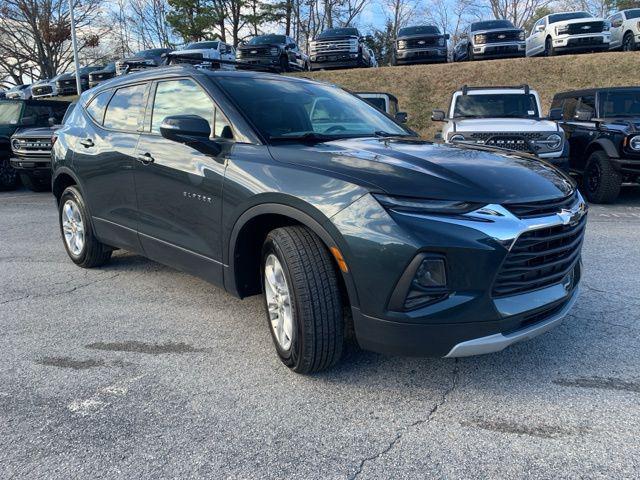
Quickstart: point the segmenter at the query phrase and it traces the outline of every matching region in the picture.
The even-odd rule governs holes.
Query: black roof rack
[[[222,65],[233,65],[240,70],[249,70],[276,73],[280,72],[274,67],[249,64],[232,60],[212,59],[202,58],[201,56],[189,54],[180,54],[178,50],[164,55],[166,65],[186,64],[191,65],[197,68],[213,70],[220,69]]]
[[[498,89],[507,89],[524,90],[525,94],[528,95],[530,91],[530,87],[526,83],[521,85],[513,86],[472,86],[464,85],[462,88],[462,94],[467,96],[467,92],[471,90],[475,90]]]

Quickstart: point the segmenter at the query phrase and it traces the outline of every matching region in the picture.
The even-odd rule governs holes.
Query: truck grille
[[[430,36],[432,37],[426,37],[422,38],[412,39],[405,40],[406,48],[409,49],[423,48],[425,47],[437,45],[440,37],[436,37]]]
[[[487,43],[494,43],[509,42],[518,41],[521,39],[519,38],[520,32],[511,30],[509,31],[504,31],[490,32],[486,34],[487,39]]]
[[[270,56],[270,48],[252,48],[250,49],[245,49],[239,50],[241,57],[243,57]]]
[[[54,91],[50,85],[40,85],[42,86],[37,86],[32,88],[32,94],[35,95],[45,95],[50,94]]]
[[[584,34],[599,33],[603,31],[603,22],[599,21],[594,22],[585,22],[568,25],[568,34],[573,35],[580,34]]]
[[[311,54],[327,54],[339,52],[358,52],[358,41],[355,39],[348,39],[346,40],[338,40],[320,41],[312,42],[310,49]]]
[[[19,138],[12,141],[12,149],[15,154],[22,156],[27,155],[47,156],[51,153],[52,145],[51,138]]]
[[[519,237],[507,255],[495,280],[492,291],[493,297],[499,297],[519,294],[547,287],[564,281],[567,276],[571,273],[579,262],[586,224],[586,214],[575,225],[560,225],[525,232]],[[576,282],[576,278],[569,278],[572,285]]]
[[[522,219],[533,218],[552,215],[558,213],[564,209],[569,209],[574,206],[577,200],[577,193],[574,191],[571,195],[558,199],[537,202],[504,204],[504,207],[508,209],[513,214]]]

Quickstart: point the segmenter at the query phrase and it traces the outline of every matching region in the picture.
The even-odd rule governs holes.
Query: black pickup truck
[[[62,119],[68,106],[68,102],[39,100],[0,100],[0,191],[15,189],[19,184],[18,172],[10,165],[11,151],[11,138],[20,128],[45,127],[50,126],[50,119]]]

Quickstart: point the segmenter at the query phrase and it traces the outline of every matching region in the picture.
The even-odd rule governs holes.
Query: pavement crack
[[[438,411],[447,401],[449,397],[458,385],[459,379],[459,367],[458,358],[454,359],[454,367],[451,376],[451,384],[442,394],[441,399],[432,406],[425,418],[419,419],[411,423],[400,428],[396,433],[395,437],[383,448],[375,454],[361,459],[356,469],[352,474],[348,476],[348,480],[354,480],[361,474],[364,468],[367,463],[378,459],[391,451],[400,440],[406,432],[418,426],[430,423]]]
[[[581,285],[585,289],[590,291],[596,293],[621,297],[640,302],[640,298],[629,295],[622,293],[616,292],[612,292],[605,290],[596,288],[583,281]]]

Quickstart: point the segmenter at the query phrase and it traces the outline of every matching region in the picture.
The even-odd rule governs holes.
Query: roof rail
[[[467,92],[471,90],[475,90],[498,89],[511,89],[524,90],[525,94],[528,95],[530,91],[530,87],[526,83],[521,85],[513,86],[473,86],[463,85],[462,90],[462,95],[467,95]]]

